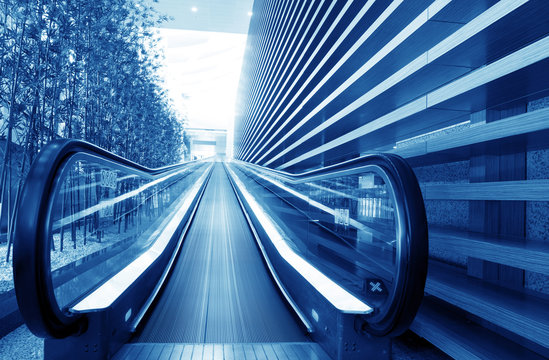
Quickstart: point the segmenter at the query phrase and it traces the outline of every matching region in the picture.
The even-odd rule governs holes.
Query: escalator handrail
[[[406,330],[413,320],[422,300],[427,273],[428,255],[428,235],[426,215],[423,198],[419,184],[413,170],[403,158],[394,154],[377,153],[366,155],[337,164],[296,174],[269,168],[254,164],[237,160],[236,162],[295,184],[359,173],[367,167],[375,166],[385,172],[395,193],[396,206],[400,208],[402,219],[403,230],[397,240],[404,244],[405,253],[401,254],[397,277],[398,281],[391,305],[385,314],[373,314],[363,329],[376,336],[397,335]]]
[[[56,185],[56,177],[68,158],[78,153],[83,153],[101,158],[136,171],[149,178],[155,178],[185,166],[190,163],[184,163],[153,169],[145,167],[84,141],[65,139],[51,141],[43,148],[31,166],[16,206],[16,219],[12,236],[14,247],[13,269],[16,297],[20,311],[28,327],[35,335],[45,338],[61,338],[84,331],[87,325],[86,316],[61,310],[57,304],[52,283],[50,261],[50,226],[51,198]]]
[[[278,177],[284,178],[286,180],[293,183],[300,183],[315,180],[321,177],[330,178],[336,176],[342,176],[347,175],[351,172],[359,172],[362,166],[372,165],[372,163],[378,162],[385,163],[393,167],[392,171],[398,171],[399,169],[395,168],[395,162],[401,162],[402,158],[398,155],[387,153],[375,153],[365,155],[338,163],[319,168],[309,170],[299,173],[293,173],[281,170],[271,168],[252,163],[239,160],[233,160],[233,161],[253,167],[261,171],[270,173]]]

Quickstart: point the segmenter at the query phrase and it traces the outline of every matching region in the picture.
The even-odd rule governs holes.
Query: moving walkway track
[[[168,282],[148,321],[134,341],[139,342],[176,343],[230,343],[297,342],[306,341],[305,332],[296,324],[292,315],[278,293],[263,263],[254,239],[221,163],[215,163],[207,186],[183,245],[181,253]]]
[[[48,145],[33,164],[19,202],[14,238],[14,277],[19,308],[31,332],[45,339],[45,358],[119,359],[194,358],[300,358],[391,358],[391,338],[405,331],[413,320],[422,298],[427,266],[427,231],[423,201],[414,174],[401,158],[393,155],[373,155],[296,176],[241,162],[225,163],[200,161],[151,170],[84,142],[63,140]]]

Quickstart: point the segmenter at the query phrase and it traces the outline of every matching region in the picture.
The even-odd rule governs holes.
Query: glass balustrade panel
[[[203,162],[191,163],[160,175],[154,176],[88,154],[77,154],[67,160],[60,171],[56,181],[50,215],[50,259],[52,282],[56,299],[61,309],[74,303],[128,265],[146,251],[155,241],[162,226],[181,205],[187,191],[196,183],[207,167]]]
[[[370,305],[380,310],[389,305],[395,290],[395,283],[398,272],[400,249],[400,228],[394,194],[389,178],[382,169],[376,166],[369,166],[358,172],[321,176],[317,176],[309,180],[295,180],[253,167],[240,164],[231,166],[237,175],[285,235],[285,239],[296,252],[324,273]]]

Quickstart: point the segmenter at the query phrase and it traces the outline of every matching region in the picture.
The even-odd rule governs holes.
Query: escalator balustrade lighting
[[[332,304],[339,310],[343,312],[367,314],[371,313],[373,309],[332,280],[294,251],[288,244],[284,237],[283,233],[275,223],[247,190],[243,184],[233,172],[229,170],[255,215],[267,233],[271,241],[280,255],[320,293]]]
[[[192,187],[187,196],[185,196],[178,210],[164,227],[155,231],[151,234],[151,238],[157,239],[151,247],[136,259],[73,307],[69,310],[72,312],[82,312],[99,310],[107,308],[127,290],[143,273],[147,269],[154,263],[163,252],[183,219],[186,212],[191,206],[193,200],[200,190],[202,184],[204,183],[207,173],[204,173]]]
[[[413,320],[422,298],[427,269],[428,240],[426,219],[421,191],[412,170],[402,158],[393,155],[375,154],[300,174],[293,174],[235,160],[228,167],[248,213],[261,237],[260,241],[290,296],[315,329],[313,335],[320,343],[327,340],[314,333],[324,333],[325,329],[338,328],[341,323],[353,323],[357,331],[381,337],[394,337],[406,330]],[[347,341],[355,341],[353,332],[346,329],[337,335]],[[310,291],[296,276],[302,276],[315,291]],[[330,352],[336,358],[350,355]],[[335,315],[328,304],[334,307],[340,315]],[[332,344],[323,346],[329,351]],[[316,291],[321,298],[313,296]]]
[[[14,232],[14,284],[19,309],[28,327],[35,335],[45,338],[45,358],[69,358],[85,349],[93,349],[92,358],[107,358],[128,340],[162,286],[182,244],[182,236],[211,174],[212,162],[196,161],[155,169],[146,168],[88,143],[74,140],[58,140],[52,142],[42,150],[30,169],[18,203]]]

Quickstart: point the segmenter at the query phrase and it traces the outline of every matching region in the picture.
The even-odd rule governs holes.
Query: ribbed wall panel
[[[545,39],[547,35],[547,6],[541,1],[509,0],[493,1],[461,0],[297,1],[257,1],[255,5],[241,81],[235,130],[235,158],[275,168],[296,171],[324,166],[373,151],[393,148],[396,143],[416,135],[466,121],[472,113],[532,95],[547,89],[547,81],[536,72],[536,68],[547,66],[549,54]],[[517,87],[517,91],[501,92],[493,90],[502,87]],[[527,61],[516,62],[516,57],[526,57]]]
[[[373,152],[391,152],[403,156],[412,165],[422,187],[430,233],[430,258],[425,300],[411,329],[456,359],[549,359],[549,232],[549,202],[545,196],[549,179],[549,3],[545,0],[393,0],[338,1],[322,0],[298,1],[256,0],[239,90],[235,128],[235,158],[292,173],[322,167]]]

